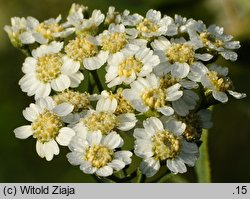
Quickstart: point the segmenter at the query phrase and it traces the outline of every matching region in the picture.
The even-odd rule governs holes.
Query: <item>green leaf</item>
[[[197,178],[198,182],[203,183],[207,183],[211,182],[211,173],[209,157],[208,146],[208,130],[204,129],[203,129],[202,136],[201,141],[202,139],[202,144],[200,148],[200,155],[199,159],[198,159],[196,164],[195,169],[197,176]]]

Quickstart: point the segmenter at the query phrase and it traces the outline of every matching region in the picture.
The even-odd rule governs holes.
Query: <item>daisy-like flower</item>
[[[171,17],[167,16],[161,17],[161,13],[158,11],[151,9],[146,13],[147,14],[145,18],[137,14],[138,15],[127,16],[123,21],[124,24],[130,26],[136,26],[135,30],[137,31],[137,35],[148,38],[152,37],[157,36],[165,35],[172,36],[177,34],[177,29],[173,19]]]
[[[167,166],[170,171],[176,174],[179,173],[185,173],[187,170],[185,163],[190,166],[194,166],[195,162],[198,157],[199,153],[197,145],[194,143],[190,143],[184,140],[181,136],[185,129],[185,124],[184,124],[173,119],[169,120],[163,124],[158,118],[152,117],[143,122],[143,128],[137,128],[134,130],[135,144],[135,154],[143,159],[143,160],[140,166],[142,173],[146,175],[147,177],[151,177],[156,174],[160,167],[162,163]]]
[[[37,42],[41,44],[45,44],[56,39],[57,38],[64,38],[68,36],[74,32],[74,28],[67,28],[60,24],[59,23],[61,19],[61,18],[60,14],[56,19],[52,18],[48,19],[41,23],[36,19],[32,17],[27,17],[26,24],[27,24],[26,31],[25,31],[20,35],[20,39],[23,44],[31,44]]]
[[[180,78],[184,78],[188,76],[188,78],[194,81],[200,81],[201,76],[205,74],[207,70],[206,66],[200,61],[207,61],[211,59],[212,55],[206,53],[202,54],[196,53],[195,50],[199,48],[196,44],[190,41],[186,41],[184,38],[172,39],[170,41],[164,37],[159,37],[158,39],[151,43],[152,46],[155,51],[155,53],[159,56],[161,63],[155,68],[154,72],[158,75],[163,75],[170,72],[173,77]]]
[[[154,67],[159,64],[160,60],[159,60],[158,56],[154,55],[152,50],[149,49],[144,46],[138,47],[140,46],[134,46],[133,49],[129,50],[125,50],[121,52],[118,52],[111,57],[108,61],[108,63],[107,72],[105,76],[107,84],[108,82],[108,87],[112,87],[118,85],[122,83],[129,84],[134,81],[137,77],[142,77],[146,76],[151,73]]]
[[[112,132],[106,136],[102,135],[102,132],[87,133],[83,131],[76,131],[76,136],[72,140],[69,147],[72,152],[67,154],[68,161],[73,165],[80,165],[80,169],[87,174],[95,174],[101,177],[106,177],[112,175],[114,171],[118,171],[122,169],[127,165],[131,163],[132,152],[123,150],[116,150],[116,148],[120,148],[123,144],[122,138],[116,132]]]
[[[23,115],[25,119],[31,122],[31,125],[26,125],[19,127],[14,130],[15,136],[20,139],[25,139],[31,136],[37,140],[36,145],[36,150],[38,154],[41,158],[45,157],[47,161],[52,160],[54,155],[59,155],[59,149],[58,144],[63,146],[67,146],[72,138],[75,134],[73,130],[65,126],[65,125],[61,117],[68,115],[73,109],[72,105],[65,103],[59,104],[61,105],[56,106],[55,102],[49,97],[45,98],[41,98],[37,100],[36,104],[32,103],[23,111]]]
[[[101,97],[98,101],[96,106],[96,110],[91,109],[87,111],[83,118],[80,119],[79,123],[78,123],[74,125],[74,129],[81,129],[81,131],[85,131],[90,133],[95,132],[100,132],[105,135],[111,133],[109,132],[114,131],[117,129],[124,131],[128,131],[134,127],[137,121],[136,116],[132,113],[128,113],[117,115],[115,113],[117,105],[117,101],[115,98],[105,97]]]
[[[130,85],[131,87],[130,89],[126,89],[123,91],[123,95],[125,99],[129,101],[136,110],[142,113],[144,113],[148,111],[157,111],[167,116],[171,115],[174,113],[174,109],[171,107],[169,103],[173,101],[177,100],[183,95],[183,91],[179,90],[181,86],[179,83],[174,84],[174,85],[164,89],[161,86],[160,82],[160,78],[153,74],[149,74],[146,78],[142,78],[140,77]]]
[[[219,66],[215,64],[211,65],[209,69],[211,69],[201,78],[201,82],[204,87],[207,91],[208,92],[212,92],[213,98],[223,103],[225,103],[229,100],[228,99],[227,93],[237,99],[241,99],[247,96],[246,95],[245,93],[239,93],[232,90],[233,88],[232,82],[231,81],[227,76],[228,72],[228,68]]]
[[[189,114],[184,117],[177,117],[178,120],[186,124],[186,126],[185,130],[182,135],[187,141],[196,141],[200,140],[202,132],[202,129],[208,129],[212,127],[212,123],[211,118],[212,120],[212,115],[211,111],[206,109],[202,109],[196,113],[191,113]]]
[[[87,34],[94,35],[99,25],[104,21],[105,17],[105,15],[100,12],[102,11],[98,10],[93,10],[93,11],[90,18],[87,19],[83,18],[83,15],[80,15],[78,20],[80,20],[80,26],[79,24],[76,28],[76,33],[79,34]]]
[[[145,45],[146,46],[147,41],[142,39],[135,39],[136,34],[135,31],[126,29],[124,25],[122,24],[110,24],[108,30],[105,30],[100,34],[96,37],[98,43],[101,47],[101,49],[107,52],[111,55],[121,51],[126,48],[131,49],[135,46],[131,46],[131,44],[141,46],[141,45]]]
[[[107,25],[109,25],[113,23],[115,24],[119,24],[121,21],[121,14],[119,12],[115,11],[115,7],[111,6],[108,8],[108,11],[106,15],[105,22],[103,22]]]
[[[72,61],[62,54],[60,52],[63,47],[63,42],[53,42],[48,45],[42,45],[36,49],[32,51],[32,57],[27,57],[23,65],[22,70],[26,74],[20,79],[19,84],[23,92],[27,92],[28,96],[35,95],[35,99],[48,96],[51,92],[51,88],[56,91],[62,91],[70,87],[77,87],[83,79],[83,74],[79,70],[80,65]]]
[[[120,115],[126,113],[134,113],[135,111],[135,110],[129,101],[124,98],[123,94],[122,94],[124,89],[123,88],[119,88],[115,93],[109,92],[105,91],[107,90],[102,91],[101,96],[103,98],[109,98],[109,100],[113,100],[111,99],[115,98],[113,99],[117,100],[117,104],[116,109],[114,113],[116,115]]]
[[[65,46],[64,50],[68,58],[72,60],[74,62],[80,65],[81,63],[86,69],[90,70],[94,70],[98,69],[103,65],[105,64],[108,58],[108,52],[101,50],[100,52],[99,50],[97,45],[98,45],[96,38],[91,36],[82,35],[78,35],[75,39],[69,41],[69,43]]]
[[[74,106],[74,108],[72,112],[63,118],[64,121],[68,123],[74,123],[79,122],[79,120],[82,116],[83,118],[83,111],[88,109],[91,107],[90,104],[89,94],[85,93],[81,93],[77,91],[70,90],[66,90],[53,96],[53,98],[57,105],[61,104],[62,103],[68,103]]]
[[[225,34],[223,28],[215,25],[210,25],[207,29],[205,23],[204,25],[201,21],[197,21],[199,22],[194,23],[191,28],[189,32],[190,37],[191,41],[199,42],[201,46],[215,51],[227,60],[236,61],[238,56],[236,52],[232,51],[239,48],[240,48],[240,42],[238,41],[232,41],[233,37],[233,36]]]
[[[21,34],[26,31],[27,26],[26,21],[26,19],[22,17],[23,18],[16,17],[12,17],[11,20],[11,26],[8,25],[4,26],[4,30],[6,31],[13,46],[17,47],[17,48],[22,46],[23,45],[19,37],[20,35]]]
[[[198,84],[197,83],[186,79],[176,78],[175,78],[169,74],[166,74],[160,78],[160,84],[162,89],[166,89],[175,84],[178,83],[182,86],[181,87],[180,89],[183,91],[183,95],[178,99],[174,101],[172,101],[172,106],[175,111],[178,115],[183,116],[187,115],[191,110],[195,109],[198,101],[199,101],[199,96],[191,89],[196,89],[198,88]]]

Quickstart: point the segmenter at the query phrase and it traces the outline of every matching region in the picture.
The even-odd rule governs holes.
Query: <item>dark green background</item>
[[[110,1],[98,0],[73,1],[69,0],[0,0],[0,116],[0,182],[84,182],[88,181],[93,182],[93,179],[81,172],[78,167],[71,166],[67,161],[65,155],[67,152],[66,148],[62,149],[61,154],[49,162],[39,158],[35,151],[35,143],[34,139],[20,140],[14,137],[13,129],[17,127],[29,123],[22,117],[22,110],[31,103],[33,99],[26,96],[26,94],[21,92],[18,82],[22,76],[21,67],[25,57],[17,50],[12,47],[8,40],[7,34],[3,30],[3,26],[10,23],[10,18],[14,16],[33,16],[40,20],[55,17],[60,13],[65,17],[72,2],[83,3],[91,9],[100,9],[106,13],[108,6],[113,5],[120,11],[128,8],[132,12],[137,12],[143,15],[151,8],[159,10],[173,17],[175,13],[188,17],[202,20],[207,24],[211,24],[215,23],[224,27],[226,32],[235,36],[237,40],[240,40],[242,46],[239,52],[239,60],[234,63],[225,62],[224,65],[230,67],[230,75],[238,91],[245,92],[250,96],[249,88],[250,84],[250,66],[249,62],[250,52],[250,0],[224,0],[220,1],[214,0],[154,0],[150,1],[142,0],[114,0]],[[209,136],[209,149],[211,161],[212,177],[212,182],[250,182],[250,97],[242,100],[236,100],[232,99],[229,103],[216,106],[213,115],[214,126],[211,130]],[[191,168],[189,174],[185,175],[189,181],[196,182],[196,176]]]

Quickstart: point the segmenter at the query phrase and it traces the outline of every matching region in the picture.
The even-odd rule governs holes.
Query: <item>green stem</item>
[[[203,183],[207,183],[211,182],[211,173],[209,157],[208,146],[208,131],[207,129],[203,129],[202,136],[202,144],[200,148],[200,155],[199,159],[198,159],[196,164],[195,169],[197,176],[197,178],[198,182]]]
[[[98,75],[97,71],[95,70],[91,70],[93,71],[90,71],[94,79],[96,84],[99,91],[100,92],[104,91],[103,90],[103,87]]]

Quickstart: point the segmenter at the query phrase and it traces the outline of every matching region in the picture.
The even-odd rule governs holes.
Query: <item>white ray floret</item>
[[[166,165],[170,171],[176,174],[179,173],[185,173],[187,170],[185,163],[190,166],[194,166],[195,162],[198,157],[199,153],[197,145],[194,143],[190,143],[184,140],[181,136],[185,129],[185,124],[184,124],[173,119],[169,120],[163,124],[159,119],[154,117],[150,117],[143,122],[143,128],[137,128],[134,130],[135,144],[135,154],[143,159],[140,167],[143,173],[148,177],[154,176],[161,167],[160,162],[164,162],[164,165]]]
[[[100,132],[84,133],[86,132],[77,129],[76,135],[72,140],[69,147],[72,152],[67,154],[68,161],[73,165],[79,165],[82,171],[87,174],[95,174],[101,177],[106,177],[112,175],[116,171],[123,169],[127,165],[131,163],[132,152],[123,150],[116,150],[123,145],[123,141],[121,137],[116,132],[112,132],[105,136]]]
[[[41,158],[46,158],[47,162],[48,161],[52,160],[54,155],[59,155],[59,149],[58,144],[62,146],[67,146],[72,138],[75,134],[73,130],[65,126],[63,121],[61,117],[68,115],[73,110],[73,106],[67,103],[63,103],[56,106],[55,102],[49,97],[44,98],[39,98],[36,102],[36,104],[32,103],[23,112],[23,116],[32,123],[30,125],[26,125],[19,127],[14,130],[15,136],[20,139],[25,139],[31,136],[36,139],[37,139],[36,144],[36,150],[38,154]]]
[[[79,71],[80,65],[76,63],[64,56],[60,52],[63,47],[63,42],[53,42],[48,45],[42,45],[36,49],[32,51],[32,57],[27,57],[23,64],[22,71],[26,74],[20,79],[19,84],[23,92],[27,92],[28,96],[32,96],[35,95],[35,98],[45,97],[49,95],[52,89],[56,91],[62,91],[70,87],[77,87],[83,79],[83,74]]]
[[[142,78],[140,77],[130,85],[131,87],[130,89],[126,89],[123,91],[123,95],[125,99],[129,101],[136,110],[142,113],[144,113],[150,110],[153,111],[157,111],[167,116],[171,115],[174,113],[174,109],[169,105],[169,102],[175,101],[179,99],[183,94],[183,91],[179,90],[181,86],[179,83],[174,84],[174,85],[167,88],[163,89],[160,84],[160,78],[153,74],[149,74],[146,78]]]

